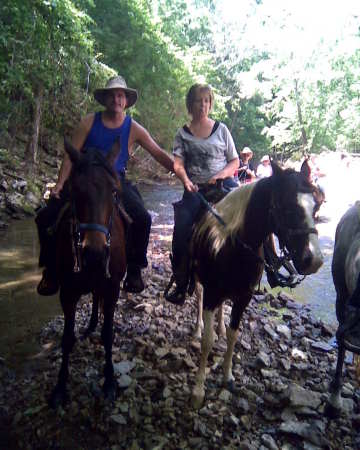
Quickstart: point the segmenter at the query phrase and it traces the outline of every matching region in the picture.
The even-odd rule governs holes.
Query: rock
[[[300,437],[318,446],[323,446],[328,445],[328,442],[318,429],[314,425],[309,423],[292,421],[286,421],[288,422],[283,422],[280,426],[279,430],[284,433],[288,434],[292,434]]]
[[[321,403],[321,395],[320,393],[304,389],[296,384],[291,384],[288,389],[285,393],[285,395],[289,402],[292,407],[304,406],[315,409],[319,407]]]
[[[334,349],[332,346],[325,342],[314,342],[311,344],[311,348],[322,351],[327,352],[333,351]]]
[[[274,450],[278,450],[279,448],[276,443],[274,439],[271,435],[267,434],[263,434],[261,437],[261,441],[267,449]]]
[[[135,367],[135,363],[131,361],[122,361],[122,362],[114,364],[114,370],[115,374],[120,375],[127,374]]]
[[[131,384],[133,380],[132,379],[132,378],[125,374],[122,374],[118,380],[118,384],[121,389],[123,389],[128,388]]]
[[[117,425],[127,425],[127,421],[123,415],[119,414],[115,415],[111,415],[110,417],[110,420]]]
[[[270,356],[266,353],[264,351],[260,351],[257,356],[255,362],[256,367],[260,368],[269,367],[270,367],[271,363]]]

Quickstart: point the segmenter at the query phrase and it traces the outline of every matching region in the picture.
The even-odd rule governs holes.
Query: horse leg
[[[229,327],[226,329],[227,345],[227,350],[224,356],[223,366],[224,378],[224,383],[232,393],[235,389],[234,377],[232,373],[232,358],[234,350],[235,345],[239,334],[239,326],[241,317],[244,310],[251,298],[251,293],[249,300],[244,302],[238,303],[234,302],[231,313],[231,318]]]
[[[105,358],[104,375],[105,379],[103,387],[104,394],[105,398],[111,400],[111,401],[115,400],[117,393],[117,385],[116,380],[114,376],[114,371],[112,359],[113,330],[113,320],[115,307],[118,294],[110,299],[104,299],[104,320],[101,335],[104,347],[105,353]]]
[[[94,332],[97,326],[98,322],[98,318],[99,300],[100,298],[98,294],[93,294],[92,310],[90,320],[88,326],[84,332],[82,336],[82,340],[85,340],[91,334]]]
[[[192,404],[195,409],[199,409],[203,403],[205,395],[204,385],[206,377],[206,367],[209,354],[213,346],[215,338],[214,337],[214,311],[205,310],[203,315],[204,319],[204,332],[201,343],[201,352],[200,363],[198,371],[196,377],[196,381],[195,386],[192,392]]]
[[[218,322],[217,327],[217,334],[219,338],[222,337],[226,337],[226,329],[224,321],[224,305],[223,303],[218,307],[217,314],[217,318]]]
[[[195,296],[197,300],[198,305],[197,314],[197,319],[194,332],[193,333],[193,337],[199,339],[201,339],[202,333],[203,328],[204,330],[203,315],[203,289],[199,281],[196,281],[195,288]]]
[[[74,330],[76,305],[79,298],[64,293],[63,289],[60,290],[60,298],[64,315],[64,329],[62,339],[62,361],[58,377],[58,382],[53,390],[48,404],[53,408],[57,408],[59,405],[64,404],[67,400],[66,386],[69,374],[68,365],[69,367],[69,356],[72,350],[76,340]]]
[[[326,416],[333,419],[339,417],[341,412],[342,404],[341,392],[342,382],[342,373],[344,360],[346,351],[343,342],[341,338],[338,344],[338,354],[336,370],[334,378],[330,385],[330,396],[324,411]]]

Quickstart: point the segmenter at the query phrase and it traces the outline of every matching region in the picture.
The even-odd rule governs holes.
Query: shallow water
[[[13,222],[9,228],[0,234],[0,327],[1,331],[0,346],[0,356],[6,359],[7,363],[16,367],[22,364],[25,359],[32,356],[41,350],[37,347],[38,334],[44,324],[53,317],[61,313],[58,296],[46,297],[40,297],[36,292],[36,286],[40,278],[41,271],[37,268],[38,252],[37,234],[34,221],[32,217],[31,219]],[[328,323],[335,323],[335,293],[331,276],[331,262],[335,229],[337,222],[342,214],[354,200],[350,196],[341,198],[341,202],[328,201],[321,209],[321,215],[327,219],[318,225],[320,242],[324,257],[324,264],[317,274],[309,276],[296,288],[288,292],[301,303],[310,305],[317,317],[321,318]],[[139,186],[147,207],[152,214],[154,231],[159,224],[173,226],[173,210],[171,204],[181,198],[182,192],[180,185],[170,186],[157,184]],[[327,190],[331,193],[330,185]],[[329,196],[334,199],[334,195]]]

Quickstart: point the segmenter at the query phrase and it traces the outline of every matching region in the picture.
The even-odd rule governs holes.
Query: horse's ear
[[[81,155],[79,151],[73,147],[73,146],[69,140],[65,137],[64,138],[64,146],[65,150],[69,156],[72,163],[75,164],[79,162]]]
[[[110,151],[107,155],[107,160],[112,168],[113,167],[114,167],[116,161],[121,151],[120,139],[116,139]]]
[[[306,179],[310,181],[311,175],[311,169],[309,165],[308,158],[306,158],[303,162],[301,166],[300,172]]]

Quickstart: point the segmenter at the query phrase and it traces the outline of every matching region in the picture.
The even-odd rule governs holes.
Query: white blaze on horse
[[[241,317],[252,296],[254,290],[260,281],[264,266],[263,253],[263,244],[269,233],[276,233],[280,243],[287,249],[298,272],[304,275],[315,273],[319,269],[323,262],[314,222],[315,188],[308,180],[308,167],[305,163],[299,173],[291,169],[284,170],[272,163],[273,173],[271,177],[235,189],[216,205],[217,211],[227,225],[223,226],[211,213],[206,213],[196,226],[192,241],[192,257],[194,274],[203,286],[203,299],[204,333],[202,338],[200,366],[196,377],[196,384],[193,391],[193,406],[199,408],[203,402],[205,394],[204,385],[207,360],[214,342],[214,311],[228,298],[232,303],[230,324],[226,331],[227,349],[223,362],[224,382],[232,384],[234,380],[232,373],[232,359],[234,348],[239,332],[239,325]]]
[[[343,216],[338,223],[335,236],[335,241],[333,258],[332,263],[332,273],[336,294],[336,314],[339,324],[339,331],[342,327],[346,319],[346,308],[347,304],[350,300],[359,303],[360,299],[360,201],[355,203]],[[337,332],[338,354],[336,372],[330,387],[330,397],[325,412],[329,417],[336,417],[340,415],[342,406],[341,390],[342,384],[342,372],[346,348],[355,351],[344,340],[344,334]]]

